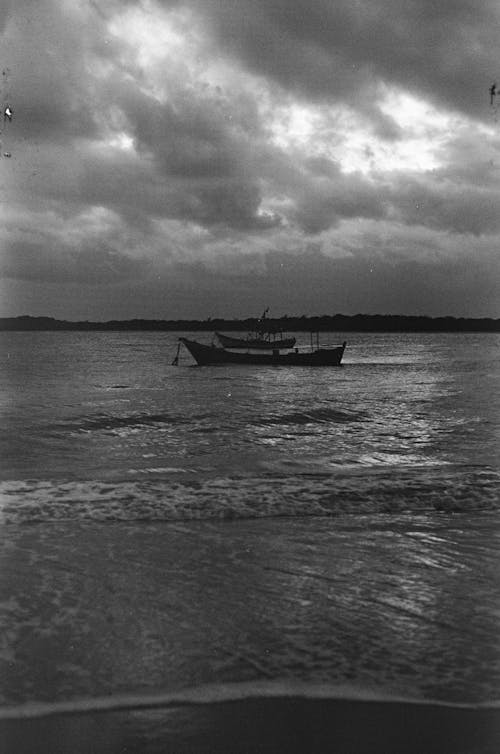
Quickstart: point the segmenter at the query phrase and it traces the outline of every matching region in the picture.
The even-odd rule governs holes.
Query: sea
[[[23,740],[32,721],[74,719],[124,710],[149,731],[167,708],[214,710],[246,700],[335,700],[339,703],[434,705],[441,710],[500,710],[500,333],[321,333],[323,344],[347,343],[342,367],[196,366],[183,346],[175,367],[179,334],[209,343],[211,332],[0,332],[0,717],[8,752],[101,751],[83,746],[92,736],[73,726],[66,741],[44,729],[50,744]],[[279,745],[210,744],[134,745],[121,739],[128,729],[121,718],[102,751],[279,751]],[[463,736],[448,752],[500,751],[498,717],[465,745]],[[299,345],[309,343],[308,333],[295,333]],[[305,735],[300,751],[314,750]],[[366,751],[360,741],[352,751]]]

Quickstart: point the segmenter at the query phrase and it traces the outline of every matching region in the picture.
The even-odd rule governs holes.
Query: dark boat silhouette
[[[258,365],[305,366],[340,366],[346,345],[345,340],[342,345],[327,347],[295,348],[283,351],[278,348],[263,350],[232,350],[212,345],[202,344],[181,336],[178,340],[185,346],[199,366],[225,364]]]

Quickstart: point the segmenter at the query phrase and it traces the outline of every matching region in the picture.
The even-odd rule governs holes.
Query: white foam
[[[342,472],[316,473],[314,467],[308,469],[309,473],[247,474],[189,479],[192,470],[173,466],[154,466],[129,470],[129,481],[96,480],[66,481],[29,480],[0,482],[0,522],[7,523],[74,519],[164,521],[285,516],[335,516],[340,514],[393,513],[417,513],[425,511],[463,512],[498,510],[500,502],[500,474],[492,470],[479,470],[474,468],[436,465],[389,466],[389,471],[382,465],[370,467],[377,470],[376,478],[365,474],[364,468],[343,468]]]
[[[258,698],[262,699],[295,698],[318,700],[386,703],[391,704],[409,704],[423,706],[434,706],[446,708],[478,710],[483,709],[500,710],[500,700],[490,700],[482,702],[463,702],[407,697],[396,695],[386,691],[359,687],[351,685],[318,684],[284,680],[212,684],[208,684],[169,692],[146,695],[118,695],[51,702],[32,702],[0,709],[0,720],[24,719],[45,717],[54,715],[92,713],[116,711],[148,709],[189,705],[207,705],[233,701],[241,701]]]

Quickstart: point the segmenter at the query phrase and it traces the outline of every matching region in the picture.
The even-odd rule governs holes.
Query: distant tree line
[[[391,315],[370,315],[364,314],[348,315],[336,314],[308,317],[303,315],[299,317],[286,315],[282,317],[266,319],[266,325],[269,329],[302,332],[333,331],[346,332],[350,331],[367,332],[500,332],[500,319],[484,318],[468,318]],[[19,316],[10,318],[0,318],[0,330],[21,331],[205,331],[223,330],[228,331],[255,331],[259,326],[258,318],[234,319],[210,318],[206,320],[154,320],[146,319],[114,320],[103,322],[58,320],[50,317]]]

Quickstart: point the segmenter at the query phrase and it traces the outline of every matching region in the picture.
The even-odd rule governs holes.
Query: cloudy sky
[[[73,319],[212,317],[255,316],[269,305],[273,315],[381,313],[500,317],[500,95],[490,104],[489,86],[500,79],[500,2],[494,0],[125,0],[4,0],[0,5],[1,126],[0,189],[0,316],[27,314]],[[9,105],[13,119],[2,115]]]

